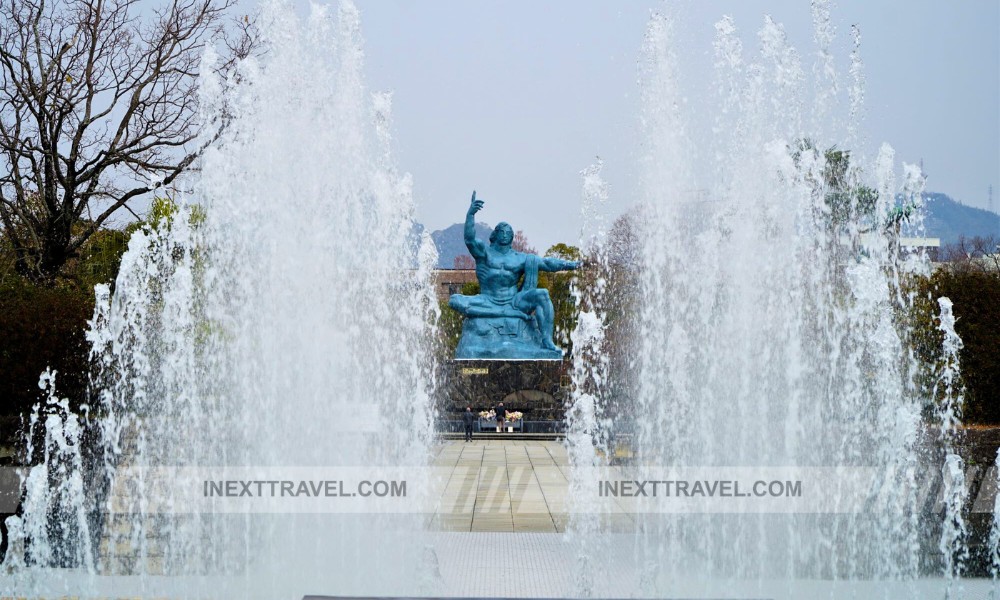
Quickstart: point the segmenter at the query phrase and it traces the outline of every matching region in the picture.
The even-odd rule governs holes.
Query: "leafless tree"
[[[526,236],[522,230],[518,230],[515,234],[511,246],[516,251],[532,254],[537,254],[537,250],[531,245]]]
[[[470,270],[475,269],[475,260],[468,254],[459,254],[454,259],[453,264],[453,268],[457,270]]]
[[[51,282],[93,233],[105,224],[111,216],[156,187],[169,185],[190,166],[226,123],[213,123],[211,132],[197,131],[197,82],[205,48],[218,43],[221,58],[215,68],[228,69],[257,47],[258,34],[249,17],[229,18],[235,0],[173,0],[143,17],[138,0],[0,0],[0,205],[0,220],[19,273],[36,281]]]
[[[938,254],[941,261],[952,271],[960,272],[979,271],[983,272],[1000,273],[1000,238],[993,236],[977,236],[970,238],[961,235],[957,242],[942,247]]]
[[[608,248],[607,253],[609,261],[613,264],[622,266],[626,268],[635,268],[639,262],[640,242],[638,229],[643,218],[642,209],[637,206],[619,216],[613,223],[608,235]]]

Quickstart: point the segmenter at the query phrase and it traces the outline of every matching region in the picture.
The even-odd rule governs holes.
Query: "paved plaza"
[[[441,507],[430,521],[429,528],[438,531],[562,533],[567,527],[568,461],[565,445],[557,441],[508,440],[475,440],[471,442],[455,441],[442,442],[437,448],[433,466],[450,469],[450,476],[441,494]],[[632,531],[634,523],[631,516],[622,511],[612,515],[602,515],[603,530]]]
[[[936,578],[894,582],[876,580],[844,581],[756,577],[729,580],[702,571],[701,539],[677,540],[662,545],[655,537],[636,535],[650,515],[628,510],[627,501],[615,505],[620,511],[600,515],[599,529],[594,535],[564,534],[569,523],[570,475],[566,448],[559,441],[509,440],[443,441],[435,447],[434,465],[449,474],[440,490],[441,509],[430,518],[428,530],[403,538],[395,530],[364,530],[366,524],[347,515],[297,515],[297,526],[270,529],[268,542],[278,548],[300,548],[275,565],[276,556],[265,552],[267,562],[258,568],[268,576],[263,581],[245,576],[207,578],[116,576],[93,577],[83,571],[61,570],[42,595],[30,580],[25,585],[27,598],[60,597],[61,590],[79,588],[94,590],[84,598],[122,598],[126,589],[130,598],[207,597],[177,590],[236,589],[239,593],[216,597],[268,598],[337,593],[336,597],[386,597],[669,598],[797,600],[801,598],[930,599],[945,598],[948,581]],[[417,561],[417,577],[372,576],[371,565],[397,565]],[[973,600],[989,598],[993,584],[986,580],[963,580],[964,597]],[[370,537],[367,544],[359,544],[362,532]]]

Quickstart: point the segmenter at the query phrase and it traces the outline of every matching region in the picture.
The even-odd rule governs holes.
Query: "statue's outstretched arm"
[[[546,257],[541,259],[539,266],[539,270],[544,271],[551,272],[571,270],[577,270],[581,265],[581,263],[577,261],[570,261],[552,257]]]
[[[475,214],[484,206],[484,201],[476,199],[476,192],[473,190],[471,203],[467,213],[464,228],[464,239],[467,247],[471,255],[475,258],[485,258],[486,254],[486,248],[484,243],[475,236]]]

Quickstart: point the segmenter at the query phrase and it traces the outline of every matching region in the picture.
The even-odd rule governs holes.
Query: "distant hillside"
[[[939,237],[943,245],[955,243],[963,235],[968,238],[975,237],[1000,236],[1000,215],[985,210],[963,205],[942,193],[924,193],[927,211],[924,223],[927,237]],[[468,253],[464,241],[463,224],[457,223],[444,229],[432,232],[431,236],[439,255],[437,266],[443,269],[453,269],[455,257]],[[492,232],[492,226],[481,222],[476,222],[476,236],[485,241]]]
[[[1000,216],[990,211],[962,205],[943,193],[924,193],[927,210],[925,220],[926,236],[931,237],[939,237],[943,245],[954,243],[963,235],[968,238],[975,237],[1000,236]]]
[[[431,237],[437,249],[439,257],[438,262],[438,268],[445,269],[453,269],[455,257],[468,253],[464,240],[464,224],[456,223],[442,230],[438,230],[431,233]],[[493,230],[492,226],[477,221],[476,226],[476,234],[479,239],[486,241]]]

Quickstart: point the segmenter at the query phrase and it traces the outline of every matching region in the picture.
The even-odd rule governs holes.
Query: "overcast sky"
[[[580,171],[602,156],[616,211],[635,199],[634,178],[637,148],[637,67],[644,30],[652,11],[667,9],[677,16],[677,50],[681,58],[684,83],[693,99],[710,88],[714,23],[727,13],[735,19],[747,54],[758,49],[756,34],[766,13],[783,24],[809,75],[815,55],[810,2],[753,0],[664,3],[651,1],[601,2],[355,0],[362,14],[369,86],[374,90],[392,90],[397,163],[413,175],[419,219],[432,231],[462,220],[472,188],[488,203],[481,219],[492,224],[506,219],[541,251],[557,241],[575,242],[579,234]],[[893,145],[898,161],[924,162],[928,190],[945,192],[969,206],[987,207],[988,187],[1000,185],[1000,7],[999,0],[905,0],[859,0],[834,4],[837,63],[842,88],[846,88],[851,24],[860,25],[866,81],[865,151],[870,157],[883,141]]]

